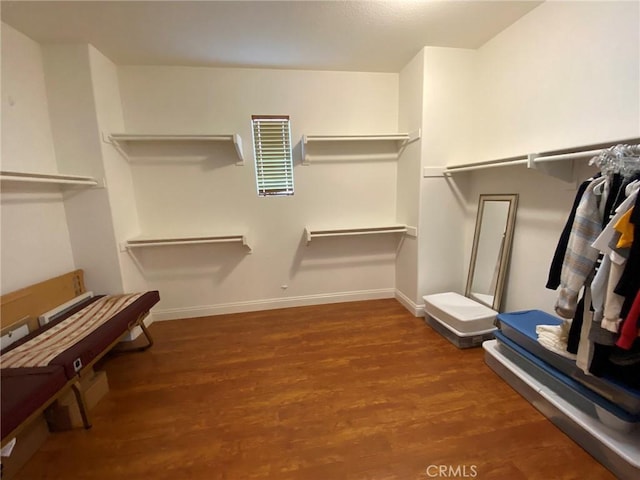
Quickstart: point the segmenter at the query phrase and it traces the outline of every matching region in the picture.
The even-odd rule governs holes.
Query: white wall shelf
[[[15,183],[46,184],[53,184],[62,187],[96,187],[100,185],[97,180],[91,177],[60,174],[49,174],[30,172],[8,171],[0,171],[0,181],[3,183]]]
[[[113,145],[123,157],[130,161],[129,156],[124,145],[131,142],[226,142],[233,142],[238,158],[236,165],[240,166],[244,166],[244,157],[242,140],[239,134],[233,134],[207,135],[198,135],[150,134],[112,134],[105,136],[105,141]]]
[[[367,227],[345,228],[317,229],[318,228],[305,227],[304,231],[307,245],[310,243],[313,238],[362,235],[381,234],[387,234],[402,233],[413,237],[417,237],[417,229],[418,228],[400,224],[395,225],[375,226]]]
[[[252,250],[246,234],[227,234],[223,235],[211,235],[189,236],[143,236],[134,238],[127,240],[123,246],[124,249],[182,245],[212,244],[217,243],[239,243],[248,248],[250,253]]]
[[[311,160],[306,150],[307,143],[322,142],[388,142],[392,141],[397,143],[398,155],[402,148],[408,144],[420,138],[422,130],[418,130],[408,133],[381,134],[375,135],[303,135],[301,143],[301,153],[303,161],[302,165],[311,165]]]

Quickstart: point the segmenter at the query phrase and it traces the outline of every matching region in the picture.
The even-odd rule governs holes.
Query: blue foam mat
[[[575,392],[608,411],[612,414],[626,422],[633,423],[640,422],[640,415],[634,415],[629,413],[615,404],[604,398],[575,380],[561,372],[520,346],[498,331],[494,333],[495,338],[502,344],[536,366],[562,383]]]
[[[540,310],[527,310],[521,311],[497,314],[497,319],[501,322],[503,322],[515,329],[526,335],[537,342],[536,326],[541,325],[559,325],[563,323],[563,320]]]
[[[505,324],[512,329],[525,336],[538,345],[536,329],[537,325],[559,325],[563,323],[563,320],[540,310],[525,310],[515,312],[501,313],[496,316],[498,321]],[[635,397],[640,398],[640,390],[631,387],[614,378],[603,376],[598,378],[610,384],[615,388],[622,390]],[[554,357],[553,361],[562,364],[572,364],[576,369],[574,361],[559,355],[549,350],[546,352]],[[518,345],[522,347],[526,349],[526,345]]]

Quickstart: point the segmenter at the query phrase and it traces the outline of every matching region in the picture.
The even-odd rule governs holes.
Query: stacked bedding
[[[507,339],[529,352],[559,372],[576,381],[581,385],[633,414],[640,414],[640,391],[624,384],[613,378],[607,376],[599,377],[585,374],[583,370],[577,366],[575,361],[552,351],[544,346],[539,342],[536,327],[543,325],[562,325],[562,320],[539,310],[528,310],[519,312],[498,314],[497,319],[502,343]]]
[[[484,344],[486,363],[557,425],[620,478],[640,478],[640,391],[613,378],[593,376],[584,372],[570,356],[557,353],[540,343],[540,326],[562,326],[562,320],[539,310],[530,310],[518,312],[498,314],[496,321],[499,330],[494,333],[495,339]]]

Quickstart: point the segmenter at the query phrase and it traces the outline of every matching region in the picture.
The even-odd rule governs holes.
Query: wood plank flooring
[[[93,428],[53,434],[16,478],[23,480],[52,479],[142,479],[249,480],[253,479],[300,480],[406,480],[430,478],[426,469],[431,465],[461,466],[457,478],[502,479],[613,479],[611,474],[484,365],[482,349],[458,350],[394,300],[378,300],[230,315],[157,323],[150,327],[157,343],[148,352],[114,356],[104,361],[111,389],[93,411]]]

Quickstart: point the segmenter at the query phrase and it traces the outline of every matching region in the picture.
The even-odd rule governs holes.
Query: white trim
[[[225,314],[238,313],[313,305],[394,298],[396,291],[392,289],[375,289],[358,291],[321,294],[282,298],[277,298],[240,302],[235,302],[222,304],[180,308],[154,309],[153,314],[154,321],[162,321],[191,318]]]
[[[446,168],[444,167],[433,167],[425,166],[427,167],[423,167],[423,178],[436,178],[443,177],[445,176]]]
[[[414,302],[402,292],[396,289],[395,292],[395,298],[411,313],[416,317],[425,317],[425,309],[424,304],[417,304]]]

